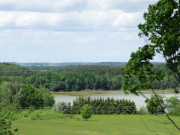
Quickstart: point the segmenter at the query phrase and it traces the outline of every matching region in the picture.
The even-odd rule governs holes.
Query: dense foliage
[[[131,58],[126,65],[126,73],[123,78],[123,89],[127,92],[138,94],[136,92],[137,90],[147,88],[152,89],[156,89],[156,82],[164,81],[164,77],[174,78],[173,82],[180,84],[180,32],[179,28],[180,24],[180,4],[178,0],[159,0],[155,5],[149,5],[148,12],[144,14],[144,18],[145,22],[139,25],[140,32],[138,36],[142,37],[146,40],[147,44],[140,48],[135,52],[131,53]],[[166,66],[166,72],[164,72],[160,69],[155,71],[154,66],[151,62],[157,54],[161,54],[164,59]],[[174,85],[170,87],[175,89],[179,85]],[[167,79],[170,80],[172,79]]]
[[[47,70],[40,70],[32,71],[26,68],[20,67],[16,65],[4,63],[0,63],[1,74],[0,78],[0,82],[4,81],[11,82],[16,83],[14,82],[30,84],[34,86],[39,89],[43,89],[46,91],[48,90],[57,92],[58,91],[78,91],[87,89],[92,90],[117,90],[122,88],[122,79],[125,73],[125,69],[124,66],[91,65],[83,66],[72,66],[56,69],[57,67],[55,69]],[[161,89],[174,88],[179,87],[180,84],[178,82],[168,69],[162,64],[158,63],[154,65],[153,71],[157,71],[162,70],[160,71],[164,74],[164,78],[161,80],[154,80],[153,83],[153,87],[156,89]],[[135,80],[135,84],[139,80],[133,77]],[[148,89],[148,87],[145,88]],[[45,96],[42,97],[45,98]]]
[[[162,104],[163,106],[163,97],[162,97],[158,95],[155,95],[158,97],[156,97],[153,95],[152,94],[150,98],[145,100],[146,104],[147,104],[146,107],[148,111],[152,114],[163,114],[164,112],[165,105],[163,109],[161,106]]]
[[[6,108],[0,103],[0,135],[17,135],[18,129],[16,128],[17,129],[12,129],[12,124],[13,116],[14,114]]]
[[[0,135],[17,135],[18,129],[14,129],[14,131],[11,127],[12,125],[10,120],[5,120],[7,119],[0,118]]]
[[[51,91],[78,91],[87,89],[92,90],[99,90],[97,89],[106,90],[114,90],[121,89],[122,85],[122,78],[124,74],[124,68],[119,66],[119,70],[116,69],[117,67],[115,69],[113,68],[110,70],[96,70],[92,71],[72,72],[59,73],[55,72],[40,72],[30,76],[26,78],[26,83],[32,84],[33,85],[38,88],[43,87],[47,88]],[[174,76],[169,74],[171,73],[166,69],[164,65],[156,65],[153,70],[156,71],[162,70],[160,71],[165,74],[164,78],[161,80],[154,80],[153,85],[155,89],[165,89],[175,87],[179,87],[179,83],[178,82],[174,77]],[[142,87],[142,89],[148,89],[148,87]],[[135,83],[139,80],[135,79]]]
[[[27,76],[31,75],[33,72],[26,68],[18,66],[13,64],[5,63],[0,63],[0,84],[2,81],[15,82],[23,82]]]
[[[180,115],[180,99],[177,97],[171,97],[165,101],[168,103],[166,103],[166,107],[169,114],[174,115]]]
[[[146,54],[143,55],[145,61],[148,57],[151,59],[150,57],[152,57],[156,55],[156,53],[162,54],[163,57],[166,63],[166,65],[172,72],[178,81],[180,82],[180,1],[178,0],[159,0],[156,4],[152,5],[149,5],[148,12],[144,13],[144,17],[145,23],[138,26],[141,31],[139,34],[140,37],[144,37],[148,41],[149,41],[147,45],[145,46],[148,46],[147,51],[150,51],[152,55]]]
[[[157,100],[159,100],[158,96],[154,90],[156,87],[155,83],[163,81],[166,76],[166,72],[164,72],[160,69],[156,71],[154,70],[154,66],[151,62],[157,54],[161,55],[165,62],[168,73],[168,77],[170,75],[175,79],[178,84],[180,84],[180,0],[159,0],[158,2],[152,5],[149,5],[148,12],[144,13],[144,23],[138,26],[140,30],[139,36],[144,38],[147,44],[142,47],[140,47],[137,51],[132,53],[130,59],[126,65],[125,70],[126,68],[126,72],[123,78],[123,90],[127,93],[131,93],[138,94],[137,92],[143,89],[147,89],[147,88],[151,89],[158,103],[169,121],[180,131],[180,127],[171,119],[164,108],[162,103]],[[176,94],[179,92],[177,86],[171,86]],[[156,105],[154,102],[150,102]]]
[[[40,87],[44,87],[51,90],[52,91],[76,91],[88,89],[92,89],[96,90],[101,89],[105,90],[116,89],[121,89],[121,85],[122,75],[116,75],[114,76],[110,74],[104,74],[100,75],[93,72],[86,72],[79,74],[81,73],[71,72],[62,73],[50,72],[40,72],[42,73],[38,73],[27,78],[27,83],[29,83],[33,85],[38,88]]]
[[[132,101],[121,99],[123,100],[116,99],[118,100],[116,100],[112,98],[102,99],[103,98],[92,99],[89,97],[79,97],[75,100],[73,101],[72,112],[76,114],[80,114],[80,111],[82,107],[86,104],[87,104],[91,105],[92,109],[92,113],[95,114],[132,114],[136,113],[137,110],[136,109],[135,103]]]
[[[127,100],[121,99],[123,100],[116,100],[112,98],[111,99],[109,98],[105,99],[101,98],[97,98],[93,99],[89,97],[85,97],[81,96],[83,97],[78,97],[73,101],[73,105],[71,107],[70,103],[65,103],[61,102],[56,104],[52,107],[52,110],[66,114],[80,114],[83,106],[87,104],[91,106],[92,112],[92,114],[133,114],[137,113],[137,111],[135,103],[133,101]]]
[[[35,88],[34,86],[27,84],[12,83],[8,82],[2,82],[0,88],[0,102],[2,102],[5,106],[18,105],[24,108],[25,107],[30,107],[30,106],[34,107],[38,107],[51,106],[54,104],[54,100],[52,95],[51,95],[49,91],[43,92]]]

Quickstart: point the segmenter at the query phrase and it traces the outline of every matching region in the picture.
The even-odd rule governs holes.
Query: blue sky
[[[145,44],[144,40],[138,37],[138,30],[137,26],[139,23],[143,23],[143,13],[147,11],[148,5],[157,2],[157,0],[38,0],[0,0],[0,62],[78,62],[105,62],[109,61],[116,62],[126,62],[130,57],[131,52],[136,50],[141,46]],[[160,56],[156,57],[155,61],[161,61]]]

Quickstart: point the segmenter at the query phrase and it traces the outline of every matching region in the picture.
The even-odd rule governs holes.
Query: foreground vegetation
[[[66,117],[66,118],[51,120],[21,120],[13,121],[13,128],[18,127],[19,129],[19,134],[24,135],[78,135],[154,135],[153,131],[154,132],[160,135],[167,135],[171,134],[178,135],[179,132],[173,127],[173,125],[167,123],[166,119],[165,121],[165,116],[159,115],[158,116],[152,115],[94,115],[87,121],[83,120],[80,115],[76,115],[71,119]],[[180,117],[176,116],[171,117],[180,125]]]

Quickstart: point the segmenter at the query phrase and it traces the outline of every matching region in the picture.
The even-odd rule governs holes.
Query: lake
[[[139,109],[139,108],[144,106],[144,107],[146,106],[145,102],[145,98],[141,95],[137,96],[133,94],[125,95],[124,93],[120,92],[116,92],[110,91],[112,92],[102,93],[104,92],[94,93],[88,92],[88,94],[83,94],[83,96],[90,96],[92,98],[106,98],[110,97],[108,98],[121,99],[127,99],[135,102],[137,109]],[[53,94],[56,103],[61,102],[70,102],[72,106],[73,100],[75,100],[77,97],[82,96],[81,91],[78,96],[78,92],[77,91],[75,95],[74,93],[74,95],[69,92],[66,94],[64,94],[64,91],[63,93]],[[166,94],[159,94],[161,95],[165,97],[166,98],[168,98],[175,95],[173,94],[168,93]],[[145,95],[149,98],[152,94],[144,94]]]

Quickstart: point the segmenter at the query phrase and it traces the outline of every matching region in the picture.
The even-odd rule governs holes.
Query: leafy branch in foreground
[[[171,72],[179,83],[180,81],[180,0],[159,0],[155,5],[149,5],[148,12],[144,13],[144,17],[145,23],[143,24],[139,24],[138,26],[140,30],[139,36],[144,38],[147,44],[140,48],[134,53],[131,54],[131,58],[128,62],[126,66],[126,72],[123,78],[123,88],[126,93],[132,93],[138,95],[139,91],[147,100],[147,97],[139,90],[144,89],[151,89],[156,99],[159,100],[159,96],[155,93],[154,86],[155,81],[162,81],[165,75],[161,70],[157,71],[153,70],[153,64],[149,61],[153,60],[156,54],[161,54],[164,59],[166,66]],[[169,121],[171,121],[174,126],[180,131],[180,127],[171,119],[165,109],[165,103],[163,102],[159,104],[164,113]],[[174,93],[178,94],[178,89],[174,88]]]

